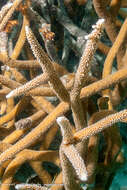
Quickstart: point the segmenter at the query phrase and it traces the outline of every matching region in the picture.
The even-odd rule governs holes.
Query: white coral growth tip
[[[2,8],[0,11],[4,10],[8,10],[13,4],[14,3],[10,2],[8,3],[4,6]]]
[[[59,125],[61,125],[61,122],[65,120],[65,117],[63,116],[61,116],[56,119],[56,120]]]
[[[12,90],[10,93],[6,95],[6,97],[7,99],[13,97],[14,92]]]
[[[56,119],[56,120],[61,129],[62,134],[64,137],[65,133],[65,122],[67,122],[67,119],[63,116],[61,116]]]
[[[105,19],[99,19],[96,24],[91,27],[94,29],[90,34],[89,34],[85,36],[85,39],[88,40],[93,38],[93,36],[97,36],[96,37],[98,40],[100,36],[103,28],[104,26]]]
[[[30,30],[29,26],[28,25],[26,26],[25,27],[26,34],[28,34]]]
[[[16,186],[15,184],[15,189],[19,190],[23,189],[21,190],[26,189],[30,189],[43,190],[48,190],[48,188],[43,186],[43,188],[41,185],[31,184],[17,184]]]
[[[66,118],[63,116],[61,116],[56,119],[56,120],[61,129],[61,131],[63,138],[65,137],[66,139],[66,130],[65,123],[67,123],[68,122]]]
[[[16,186],[15,184],[15,188],[18,190],[21,189],[23,185],[22,184],[18,184]]]
[[[104,24],[105,20],[106,19],[99,19],[96,24],[97,25],[95,26]]]
[[[10,3],[7,4],[8,9],[9,8],[14,4],[10,2]]]
[[[84,172],[80,177],[80,180],[85,182],[86,181],[88,180],[88,176],[87,173]]]
[[[61,131],[63,138],[63,143],[66,144],[71,143],[73,140],[73,129],[69,121],[66,117],[62,116],[60,118],[59,116],[56,120],[61,129]]]

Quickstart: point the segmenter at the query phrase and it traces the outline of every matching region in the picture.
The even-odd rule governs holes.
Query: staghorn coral
[[[117,127],[118,122],[127,122],[127,108],[117,112],[120,101],[126,98],[126,90],[122,88],[127,80],[126,51],[126,25],[127,20],[123,18],[123,23],[116,18],[121,11],[119,11],[120,7],[127,5],[124,1],[111,1],[93,0],[95,9],[91,8],[91,14],[95,14],[95,10],[100,18],[92,27],[89,21],[90,28],[93,28],[89,35],[86,28],[81,26],[86,16],[78,13],[80,9],[90,10],[90,1],[56,1],[34,0],[10,0],[2,8],[0,12],[0,57],[1,65],[0,82],[1,86],[0,93],[0,128],[1,132],[0,139],[0,164],[1,190],[8,190],[12,187],[16,189],[22,189],[79,190],[83,189],[81,184],[84,184],[84,188],[93,189],[108,189],[107,187],[111,182],[112,169],[119,163],[123,163],[124,159],[122,151],[122,138]],[[33,169],[36,176],[36,181],[31,174],[23,183],[17,178],[15,174],[21,174],[19,169],[25,162]],[[44,166],[45,161],[52,163],[60,169],[60,173],[56,171],[54,174]],[[70,73],[68,65],[73,62],[79,62],[79,66]],[[101,69],[96,68],[98,59],[98,55],[106,56],[105,60],[101,57]],[[112,74],[114,57],[117,56],[117,70]],[[104,150],[100,151],[100,142],[101,137],[105,144]],[[108,40],[103,31],[104,25],[109,38]],[[112,47],[106,42],[110,39],[112,43]],[[98,176],[103,178],[102,182],[98,182]],[[120,92],[115,97],[116,92]],[[106,39],[101,41],[102,37]],[[96,50],[100,50],[99,54]]]

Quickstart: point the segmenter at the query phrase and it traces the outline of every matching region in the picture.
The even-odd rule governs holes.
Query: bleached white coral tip
[[[30,32],[29,31],[29,26],[25,26],[26,33]]]
[[[18,184],[14,186],[16,187],[15,188],[18,190],[22,188],[24,186],[22,184]]]
[[[83,181],[87,181],[88,177],[86,173],[84,173],[80,176],[80,180]]]
[[[86,35],[85,38],[85,40],[88,40],[89,39],[89,35]]]
[[[62,122],[64,119],[65,121],[65,117],[63,116],[61,116],[56,119],[56,120],[58,124]]]
[[[96,25],[92,25],[93,30],[95,27],[96,29]]]
[[[10,3],[7,4],[8,8],[9,8],[14,4],[10,2]]]
[[[97,24],[103,24],[105,21],[105,19],[99,19],[97,22]]]
[[[6,95],[6,97],[7,99],[12,97],[14,93],[13,92],[12,90],[10,93]]]

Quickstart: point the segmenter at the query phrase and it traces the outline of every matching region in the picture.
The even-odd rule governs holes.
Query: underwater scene
[[[127,190],[127,0],[0,0],[0,190],[105,190]]]

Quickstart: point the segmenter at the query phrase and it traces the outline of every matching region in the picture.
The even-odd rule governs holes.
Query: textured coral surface
[[[29,189],[34,190],[80,190],[84,189],[91,190],[112,190],[120,188],[127,188],[126,179],[126,147],[127,139],[126,135],[127,111],[126,107],[127,103],[126,99],[127,95],[127,53],[126,49],[127,45],[127,21],[126,16],[127,0],[24,0],[0,1],[0,107],[0,177],[1,181],[0,188],[2,190]]]

